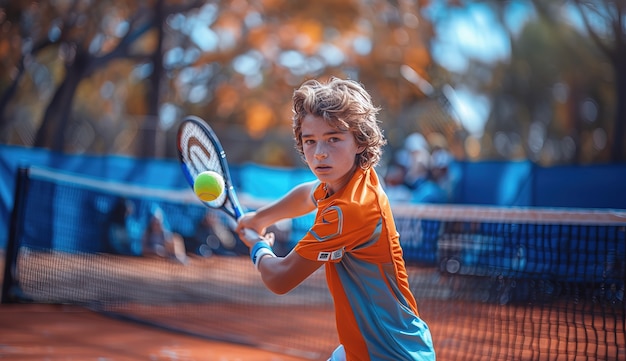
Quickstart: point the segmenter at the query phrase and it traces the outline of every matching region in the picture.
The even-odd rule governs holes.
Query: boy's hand
[[[266,242],[269,246],[273,246],[275,239],[275,235],[272,231],[262,236],[255,231],[251,229],[247,228],[242,228],[238,233],[242,241],[251,249],[257,242]]]
[[[250,248],[256,243],[260,240],[264,240],[264,236],[259,236],[265,233],[265,228],[260,228],[256,223],[256,212],[249,212],[244,214],[238,219],[237,224],[235,231],[239,236],[244,243]],[[268,244],[273,245],[273,237],[270,244],[268,241]]]

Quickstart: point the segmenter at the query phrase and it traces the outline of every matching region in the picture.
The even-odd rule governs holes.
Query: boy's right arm
[[[256,211],[243,216],[238,223],[236,231],[239,232],[244,228],[251,228],[261,233],[265,228],[283,219],[288,219],[301,216],[315,210],[316,206],[311,197],[311,193],[313,189],[318,183],[318,181],[312,181],[295,186],[291,191],[281,198],[272,203],[262,207]]]
[[[303,183],[295,187],[289,192],[281,198],[276,201],[258,209],[255,216],[264,227],[271,225],[282,219],[288,219],[302,216],[314,210],[316,207],[311,197],[311,193],[313,189],[318,183],[318,181],[310,181],[312,182]]]

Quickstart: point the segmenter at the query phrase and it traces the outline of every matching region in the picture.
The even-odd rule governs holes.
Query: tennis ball
[[[208,202],[212,201],[216,199],[221,195],[224,190],[225,185],[224,178],[219,174],[213,171],[205,171],[197,175],[194,181],[194,191],[199,198],[203,201]]]

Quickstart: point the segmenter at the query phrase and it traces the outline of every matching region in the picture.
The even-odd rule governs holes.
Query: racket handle
[[[244,228],[244,237],[252,243],[256,242],[257,240],[261,238],[259,234],[255,231],[251,229],[246,228],[245,230]]]

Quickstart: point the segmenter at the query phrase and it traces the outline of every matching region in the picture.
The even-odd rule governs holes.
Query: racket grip
[[[251,243],[256,241],[261,238],[259,234],[255,231],[251,229],[246,228],[245,230],[244,228],[244,237],[248,240],[252,241]]]

